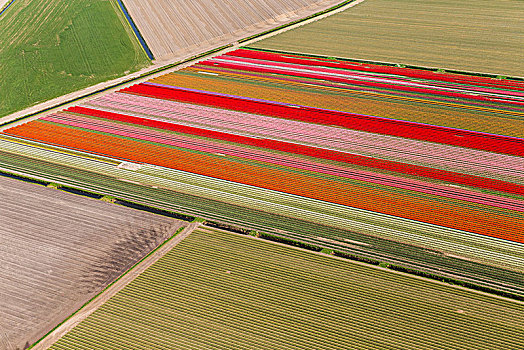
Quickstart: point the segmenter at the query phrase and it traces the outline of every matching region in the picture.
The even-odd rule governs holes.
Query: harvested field
[[[151,64],[139,43],[115,0],[93,0],[89,1],[77,0],[60,1],[34,0],[32,1],[15,1],[2,16],[0,22],[0,117],[23,109],[44,101],[136,71]]]
[[[524,52],[522,48],[524,40],[524,3],[519,0],[500,1],[478,0],[457,1],[451,0],[367,0],[357,6],[332,16],[268,39],[255,43],[252,47],[303,53],[414,65],[514,76],[524,76]]]
[[[16,180],[0,177],[0,265],[2,269],[0,276],[0,349],[10,350],[32,344],[71,314],[159,244],[171,236],[183,222],[152,214],[129,209],[101,201],[78,196]]]
[[[373,349],[517,349],[524,341],[524,321],[523,304],[399,274],[233,234],[210,229],[198,229],[53,345],[50,349],[116,349],[121,347],[136,349]]]
[[[273,0],[196,0],[192,1],[172,0],[123,0],[127,9],[157,60],[166,60],[206,51],[213,47],[231,43],[242,38],[267,30],[297,19],[313,14],[342,2],[341,0],[287,0],[283,1]]]

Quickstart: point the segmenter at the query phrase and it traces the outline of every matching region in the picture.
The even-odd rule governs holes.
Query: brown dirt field
[[[209,0],[194,0],[189,2],[180,0],[124,0],[123,2],[157,60],[164,61],[192,53],[206,51],[220,43],[224,44],[230,43],[253,34],[259,33],[328,8],[342,2],[341,0]]]
[[[17,349],[33,343],[70,315],[153,249],[172,235],[184,223],[173,219],[122,207],[102,201],[75,195],[0,176],[0,349]]]

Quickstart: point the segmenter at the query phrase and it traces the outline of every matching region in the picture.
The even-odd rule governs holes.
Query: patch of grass
[[[16,1],[4,14],[0,22],[0,91],[0,117],[4,116],[47,100],[134,72],[150,64],[150,62],[114,0],[108,1],[99,0],[85,1],[80,0],[58,1],[35,0],[30,2]]]

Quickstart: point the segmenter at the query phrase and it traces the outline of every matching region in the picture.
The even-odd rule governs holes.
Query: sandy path
[[[48,348],[73,328],[81,322],[117,293],[130,283],[138,276],[172,249],[185,238],[194,230],[200,226],[200,221],[189,225],[185,228],[183,232],[178,235],[167,242],[156,251],[145,259],[137,266],[122,277],[87,305],[58,327],[41,341],[32,348],[35,350],[43,350]]]

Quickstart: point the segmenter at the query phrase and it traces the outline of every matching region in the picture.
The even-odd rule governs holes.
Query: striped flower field
[[[426,71],[248,49],[240,49],[193,65],[188,68],[141,83],[4,131],[8,135],[130,162],[155,166],[151,172],[169,179],[194,178],[188,182],[216,183],[215,188],[231,188],[231,193],[250,197],[252,207],[263,207],[281,213],[274,203],[314,213],[312,221],[337,226],[335,218],[360,222],[361,226],[347,226],[351,230],[442,249],[470,237],[470,253],[480,258],[473,250],[482,249],[483,241],[509,245],[495,249],[496,254],[508,254],[512,243],[524,243],[524,84],[515,81]],[[404,234],[423,235],[426,241],[405,238]],[[434,245],[439,239],[448,242],[440,247]],[[512,253],[513,258],[524,259],[521,253]],[[294,211],[284,213],[295,218]],[[392,229],[399,233],[387,235]]]

